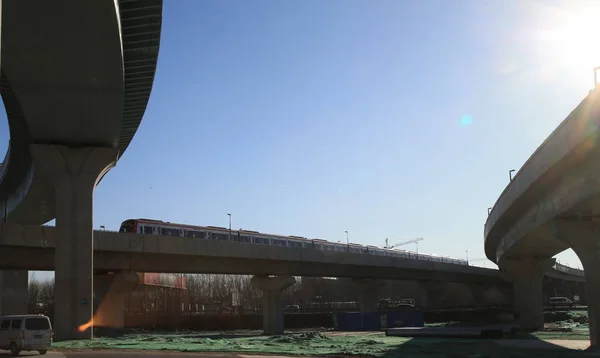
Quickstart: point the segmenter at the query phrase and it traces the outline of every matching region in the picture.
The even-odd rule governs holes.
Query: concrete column
[[[485,295],[487,291],[490,287],[486,285],[473,285],[469,287],[473,296],[474,304],[474,305],[478,307],[487,305],[486,304]]]
[[[359,279],[353,280],[353,284],[354,284],[357,291],[357,297],[359,308],[361,313],[373,312],[377,311],[378,307],[378,302],[382,289],[385,285],[385,282],[381,280],[369,279]]]
[[[94,326],[96,336],[122,336],[124,331],[124,322],[125,300],[128,295],[136,288],[139,282],[139,278],[135,272],[121,272],[116,274],[94,275],[94,285],[95,299],[98,300],[96,312],[94,313],[93,328]]]
[[[28,299],[28,271],[18,270],[5,270],[0,272],[0,315],[21,314],[28,314],[28,307],[27,303]]]
[[[424,301],[424,307],[432,309],[436,309],[440,306],[442,299],[442,293],[445,285],[439,282],[422,282],[421,287],[425,294]]]
[[[587,221],[558,221],[555,223],[557,230],[557,236],[563,241],[569,244],[580,260],[583,266],[586,280],[585,287],[585,293],[588,310],[591,349],[596,350],[600,349],[600,223]]]
[[[92,338],[92,330],[88,329],[80,332],[78,327],[89,322],[92,317],[93,303],[93,194],[96,184],[108,170],[114,166],[117,160],[118,150],[111,148],[71,148],[63,146],[33,144],[31,148],[35,169],[44,173],[53,184],[56,209],[56,226],[58,234],[55,251],[55,318],[54,326],[56,340]]]
[[[547,258],[521,258],[523,259],[505,260],[500,261],[499,267],[506,272],[512,277],[513,281],[514,309],[519,316],[518,322],[523,330],[537,330],[543,328],[544,321],[543,308],[542,281],[545,273],[549,271],[555,262],[555,259]]]
[[[263,319],[263,333],[266,335],[279,335],[284,333],[284,316],[281,297],[283,291],[297,282],[293,276],[254,276],[251,281],[251,284],[262,291],[263,295],[262,299]]]

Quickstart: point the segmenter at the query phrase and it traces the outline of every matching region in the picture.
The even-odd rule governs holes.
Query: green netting
[[[345,332],[304,332],[270,337],[262,336],[256,331],[236,331],[228,334],[195,332],[179,333],[145,333],[129,334],[120,338],[98,338],[91,340],[56,342],[53,347],[60,349],[116,349],[161,350],[209,352],[224,352],[315,356],[332,355],[344,355],[386,357],[529,357],[542,356],[546,358],[573,357],[580,356],[583,352],[554,347],[554,349],[543,349],[512,347],[500,344],[493,340],[476,339],[416,338],[388,337],[380,332],[349,333]],[[545,329],[531,334],[520,333],[514,338],[534,340],[589,340],[589,327],[587,323],[587,311],[571,311],[569,312],[549,312],[545,314]],[[433,326],[455,326],[460,324],[453,322]],[[552,347],[549,343],[545,346]]]
[[[501,345],[492,340],[474,339],[411,338],[387,337],[382,333],[343,334],[330,332],[310,332],[271,337],[215,334],[211,335],[195,334],[134,334],[119,338],[99,338],[91,340],[59,342],[55,344],[55,348],[98,349],[175,350],[173,351],[224,352],[317,356],[332,355],[344,355],[384,357],[521,357],[543,356],[547,358],[554,357],[570,357],[581,356],[580,352],[557,348],[552,350],[526,349]]]

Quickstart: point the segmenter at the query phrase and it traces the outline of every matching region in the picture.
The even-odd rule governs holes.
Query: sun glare
[[[565,2],[570,6],[552,9],[539,38],[546,48],[545,53],[553,56],[549,59],[563,69],[579,71],[584,70],[592,73],[593,68],[600,65],[600,45],[599,41],[600,31],[600,23],[597,18],[600,13],[600,2],[593,1],[585,2]]]

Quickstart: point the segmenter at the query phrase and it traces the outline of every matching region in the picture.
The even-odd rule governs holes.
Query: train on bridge
[[[402,250],[381,248],[374,246],[351,243],[347,244],[332,242],[321,239],[310,239],[298,236],[287,236],[268,234],[247,230],[229,230],[223,227],[211,226],[198,226],[172,223],[158,220],[146,219],[128,219],[122,223],[119,231],[123,233],[135,233],[149,235],[158,235],[194,238],[202,238],[208,240],[214,240],[231,241],[252,244],[321,250],[326,251],[347,252],[361,254],[392,257],[447,263],[468,266],[467,260],[429,254],[425,254]]]

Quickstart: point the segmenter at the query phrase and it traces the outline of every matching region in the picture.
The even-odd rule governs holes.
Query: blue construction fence
[[[389,328],[408,327],[424,327],[424,321],[423,313],[419,311],[411,311],[401,310],[399,311],[375,312],[362,313],[358,312],[339,312],[333,314],[333,320],[335,329],[341,331],[376,331]]]

